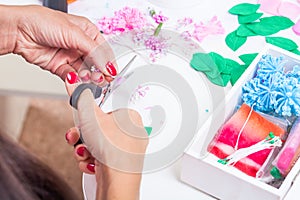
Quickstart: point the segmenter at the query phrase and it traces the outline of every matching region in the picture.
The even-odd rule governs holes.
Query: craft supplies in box
[[[262,199],[266,200],[283,199],[290,189],[300,170],[300,162],[298,158],[300,154],[299,124],[300,106],[300,57],[291,53],[269,45],[266,50],[262,51],[255,59],[207,121],[200,129],[191,147],[183,156],[181,179],[185,182],[219,199]]]

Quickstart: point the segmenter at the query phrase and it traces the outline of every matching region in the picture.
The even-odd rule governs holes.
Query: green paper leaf
[[[190,64],[194,69],[198,71],[202,71],[212,83],[213,83],[220,86],[226,86],[229,81],[231,76],[229,71],[226,65],[226,60],[220,55],[214,52],[211,52],[207,54],[203,53],[195,53],[190,63]]]
[[[145,127],[147,126],[144,127],[149,137],[149,135],[150,135],[152,131],[152,127]]]
[[[300,55],[300,51],[297,49],[293,50],[291,52],[296,54],[299,55]]]
[[[284,49],[290,51],[294,50],[298,48],[298,45],[293,41],[287,38],[281,37],[266,37],[266,42],[274,45]]]
[[[239,48],[246,42],[247,38],[247,37],[238,36],[236,33],[236,31],[234,31],[230,33],[226,36],[225,41],[228,47],[234,51],[235,51]]]
[[[254,14],[246,15],[239,15],[238,18],[238,22],[241,24],[249,23],[253,22],[258,19],[264,14],[262,13],[252,13]]]
[[[289,18],[281,16],[272,16],[270,17],[266,17],[262,18],[261,17],[259,22],[255,22],[247,24],[246,25],[251,31],[259,35],[265,36],[269,35],[274,34],[282,30],[289,28],[295,24],[289,19]]]
[[[245,71],[247,68],[247,66],[245,65],[240,65],[233,68],[233,74],[232,72],[230,82],[232,86],[234,85]]]
[[[217,67],[220,73],[221,72],[226,72],[226,66],[225,62],[226,62],[224,58],[220,55],[219,54],[214,52],[210,52],[209,54],[212,59]]]
[[[239,36],[244,37],[253,36],[257,36],[257,34],[253,32],[249,29],[248,29],[246,25],[242,24],[243,25],[240,25],[236,31],[236,34]]]
[[[239,56],[240,59],[244,62],[246,66],[249,66],[258,54],[259,53],[253,53],[251,54],[244,54]]]
[[[235,15],[248,15],[252,14],[256,12],[260,6],[260,4],[241,3],[241,4],[236,5],[231,8],[228,12]]]
[[[230,81],[231,75],[225,74],[220,74],[222,75],[215,78],[209,80],[211,81],[211,82],[215,84],[220,86],[225,87],[228,83]]]
[[[231,72],[231,76],[230,79],[231,85],[234,85],[239,78],[243,73],[245,71],[246,67],[241,65],[237,62],[233,60],[229,59],[226,58],[225,61],[226,59],[226,64],[228,68],[229,68]]]
[[[205,72],[211,71],[211,68],[214,67],[216,68],[216,66],[213,60],[209,54],[203,53],[196,53],[192,55],[194,56],[193,57],[190,63],[191,67],[195,69],[196,71],[200,71]]]

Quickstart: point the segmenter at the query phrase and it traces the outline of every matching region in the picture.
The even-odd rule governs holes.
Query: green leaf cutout
[[[190,64],[194,69],[198,71],[202,71],[212,83],[213,83],[220,86],[226,86],[229,81],[231,76],[228,72],[228,70],[226,64],[226,60],[220,55],[214,52],[212,52],[207,54],[205,53],[197,53],[193,54],[193,57],[190,63]]]
[[[144,127],[149,137],[149,135],[150,135],[152,131],[152,127],[145,127],[147,126]]]
[[[293,41],[287,38],[281,37],[266,37],[266,42],[274,45],[284,49],[290,51],[294,50],[298,48],[298,45]]]
[[[247,38],[248,37],[238,36],[236,32],[238,31],[234,31],[230,33],[226,36],[225,41],[228,47],[234,51],[235,51],[239,48],[246,42]]]
[[[230,81],[231,85],[233,85],[237,82],[240,77],[244,72],[247,68],[247,66],[245,65],[238,65],[240,66],[236,66],[231,69],[235,72],[231,74],[231,78]]]
[[[272,16],[270,17],[266,17],[262,18],[261,17],[259,22],[257,22],[246,24],[247,28],[248,28],[253,32],[259,35],[265,36],[269,35],[274,34],[282,30],[289,28],[294,25],[294,24],[289,18],[281,16]]]
[[[256,12],[260,6],[260,4],[241,3],[241,4],[236,5],[231,8],[228,12],[235,15],[248,15],[252,14]]]
[[[238,22],[241,24],[250,23],[255,21],[260,18],[263,14],[264,13],[252,13],[254,14],[246,15],[239,15],[238,18]]]
[[[191,67],[195,69],[196,71],[209,72],[213,69],[211,68],[217,68],[217,67],[214,62],[214,61],[209,54],[203,53],[197,53],[193,54],[193,57],[190,63]]]
[[[300,51],[297,49],[293,50],[291,52],[296,54],[299,55],[300,55]]]
[[[236,31],[236,34],[239,36],[244,37],[253,36],[257,36],[257,34],[253,32],[249,29],[248,29],[246,25],[242,24],[241,24]]]
[[[253,53],[251,54],[244,54],[239,56],[239,58],[243,61],[246,66],[249,66],[258,54],[259,53]]]

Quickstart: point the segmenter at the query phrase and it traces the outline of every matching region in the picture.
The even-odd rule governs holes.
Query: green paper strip
[[[225,41],[228,47],[234,51],[235,51],[239,48],[246,42],[247,38],[247,37],[238,36],[237,33],[237,31],[234,31],[230,33],[226,36]]]
[[[144,127],[149,137],[149,135],[150,135],[152,131],[152,127]]]
[[[292,51],[298,48],[298,45],[293,41],[287,38],[281,37],[266,37],[266,42],[274,45],[289,51]]]
[[[256,36],[257,36],[257,34],[253,32],[249,29],[248,29],[246,25],[242,24],[241,24],[236,31],[236,34],[241,37]]]
[[[241,3],[241,4],[236,5],[231,8],[228,12],[235,15],[248,15],[252,14],[256,12],[260,6],[260,4]]]
[[[239,56],[239,58],[243,61],[246,66],[249,66],[258,54],[259,53],[253,53],[251,54],[244,54]]]
[[[263,14],[264,13],[252,13],[254,14],[246,15],[239,15],[238,18],[238,22],[241,24],[250,23],[255,21],[260,18]]]
[[[295,24],[289,19],[289,18],[281,16],[271,16],[273,17],[268,17],[260,18],[260,20],[261,21],[257,22],[246,24],[247,28],[248,28],[253,32],[259,35],[265,36],[269,35],[274,34],[282,30],[289,28]]]

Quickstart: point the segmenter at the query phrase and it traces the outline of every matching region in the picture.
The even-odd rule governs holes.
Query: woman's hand
[[[109,71],[105,67],[108,61],[113,61],[114,57],[113,52],[102,36],[97,27],[86,18],[72,15],[49,9],[45,7],[32,5],[28,6],[8,6],[0,5],[1,16],[0,23],[1,34],[0,32],[0,54],[13,53],[21,55],[27,61],[53,73],[65,80],[67,73],[71,71],[78,71],[78,69],[87,63],[82,62],[86,59],[90,60],[91,64],[95,64],[105,75],[110,76]]]
[[[139,198],[139,191],[143,166],[144,157],[148,143],[148,136],[141,119],[140,115],[135,111],[127,109],[120,109],[109,113],[105,113],[97,106],[89,89],[85,89],[80,96],[77,105],[79,123],[81,134],[84,144],[77,145],[75,148],[75,157],[78,161],[80,170],[87,173],[95,173],[98,186],[97,189],[97,199],[115,199],[130,200]],[[79,132],[77,128],[73,128],[68,131],[66,137],[69,144],[74,145],[79,139]],[[67,90],[72,94],[74,87],[66,82]]]

